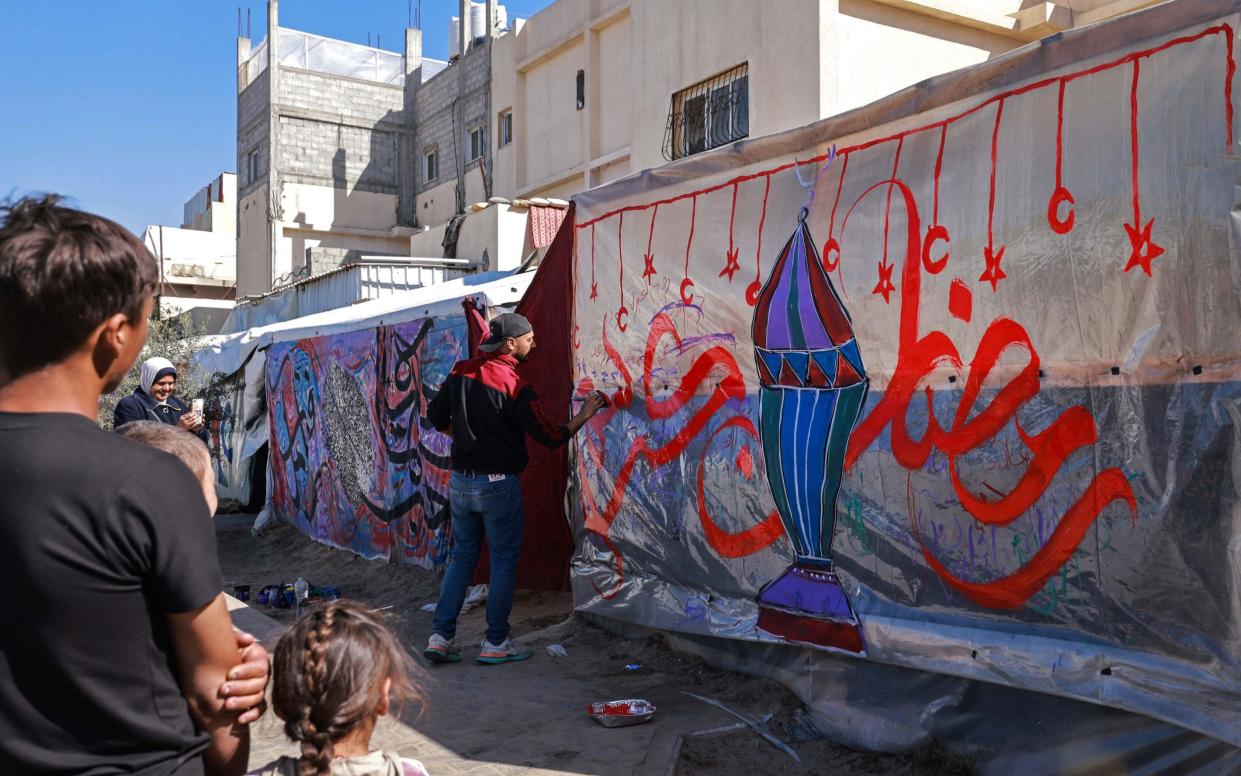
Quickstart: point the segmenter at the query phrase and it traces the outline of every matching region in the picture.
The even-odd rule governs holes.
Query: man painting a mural
[[[460,656],[454,646],[457,620],[465,599],[467,585],[479,558],[484,537],[489,547],[491,572],[486,612],[487,630],[476,662],[490,664],[527,660],[533,652],[520,649],[510,638],[509,620],[521,544],[523,520],[522,497],[518,476],[528,463],[524,434],[551,448],[562,446],[607,403],[601,394],[588,395],[579,412],[559,427],[549,422],[532,387],[517,375],[517,365],[526,362],[535,346],[533,327],[523,315],[504,312],[489,323],[490,334],[479,346],[480,356],[456,364],[428,408],[427,416],[434,428],[452,436],[450,505],[453,548],[434,619],[434,629],[423,655],[435,663],[459,662]]]

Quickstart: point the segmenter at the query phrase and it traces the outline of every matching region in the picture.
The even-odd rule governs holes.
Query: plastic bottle
[[[308,598],[309,592],[309,584],[305,578],[299,577],[294,584],[294,589],[298,613],[300,614],[300,607],[304,601]]]

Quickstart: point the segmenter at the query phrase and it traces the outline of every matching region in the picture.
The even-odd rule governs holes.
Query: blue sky
[[[53,191],[74,197],[79,207],[106,215],[139,233],[148,223],[180,224],[183,202],[222,171],[235,171],[235,80],[237,9],[250,10],[252,37],[256,46],[266,33],[266,2],[145,0],[4,0],[0,28],[0,102],[0,198],[35,191]],[[281,0],[280,25],[363,44],[377,36],[384,49],[401,51],[410,4],[405,0]],[[457,0],[421,0],[424,56],[447,59],[449,17],[456,14]],[[511,0],[505,3],[510,17],[529,18],[551,0]]]

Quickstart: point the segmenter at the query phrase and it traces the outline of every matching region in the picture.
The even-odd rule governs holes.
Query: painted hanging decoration
[[[823,267],[805,221],[808,212],[803,208],[792,236],[781,250],[770,275],[758,295],[752,326],[759,385],[760,432],[769,485],[785,530],[797,553],[792,567],[760,590],[758,628],[781,639],[864,654],[860,627],[849,600],[834,571],[831,553],[837,501],[849,438],[869,387],[849,316]]]

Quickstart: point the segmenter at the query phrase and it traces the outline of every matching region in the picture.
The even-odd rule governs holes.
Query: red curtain
[[[474,358],[478,352],[478,346],[489,334],[489,324],[477,300],[473,297],[466,297],[462,301],[467,327],[468,358]]]
[[[536,346],[528,362],[519,368],[520,375],[533,386],[549,418],[566,420],[571,416],[572,302],[573,209],[571,205],[548,251],[516,310],[530,321],[534,329]],[[521,557],[517,574],[517,586],[524,589],[545,590],[568,590],[572,537],[564,510],[564,498],[567,482],[567,446],[552,451],[527,437],[526,443],[530,461],[521,478],[525,522]],[[489,569],[485,553],[475,574],[475,583],[486,582]]]

